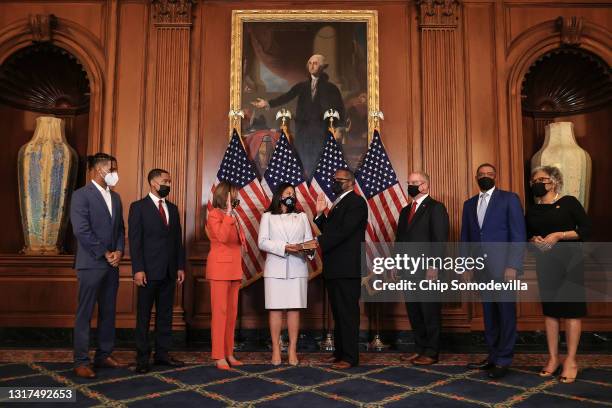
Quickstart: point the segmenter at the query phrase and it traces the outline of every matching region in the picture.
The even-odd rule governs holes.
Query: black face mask
[[[295,208],[296,202],[296,201],[295,197],[291,196],[289,196],[282,199],[281,198],[281,203],[285,205],[289,211],[291,211]]]
[[[487,177],[482,177],[477,179],[477,182],[481,190],[485,191],[489,190],[495,186],[495,181],[493,178]]]
[[[164,185],[160,185],[158,189],[158,195],[162,198],[163,198],[169,195],[170,191],[170,186]]]
[[[240,200],[236,198],[235,198],[231,200],[231,204],[232,208],[236,208],[240,203]]]
[[[408,185],[407,189],[409,196],[413,198],[417,196],[420,192],[419,187],[420,189],[420,185]]]
[[[342,193],[344,189],[343,188],[343,183],[339,181],[334,181],[333,185],[332,186],[332,192],[337,195]]]
[[[532,192],[535,197],[541,197],[545,196],[548,192],[546,188],[546,184],[541,182],[536,182],[538,183],[534,183],[531,187]]]

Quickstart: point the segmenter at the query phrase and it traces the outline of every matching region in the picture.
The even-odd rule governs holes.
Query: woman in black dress
[[[546,330],[549,355],[549,360],[539,375],[543,377],[551,377],[560,366],[558,346],[560,319],[565,319],[565,329],[568,355],[563,364],[560,382],[570,383],[575,380],[578,370],[576,354],[581,333],[581,318],[586,315],[586,304],[584,300],[584,281],[581,242],[587,239],[591,228],[591,223],[579,201],[574,196],[559,196],[564,182],[558,168],[550,166],[535,168],[532,173],[530,183],[535,202],[527,211],[526,220],[529,240],[533,243],[536,249],[536,268]]]

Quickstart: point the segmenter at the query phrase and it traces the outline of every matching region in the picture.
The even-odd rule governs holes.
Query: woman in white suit
[[[267,254],[264,271],[265,306],[269,311],[269,320],[272,345],[272,365],[281,365],[281,354],[279,339],[282,326],[282,316],[283,310],[287,310],[287,320],[289,336],[288,360],[290,365],[297,365],[298,361],[296,349],[299,329],[299,310],[307,307],[308,259],[314,257],[314,251],[302,251],[301,243],[312,240],[312,230],[306,213],[297,211],[295,189],[290,183],[280,184],[274,194],[270,206],[261,218],[258,239],[258,247]]]

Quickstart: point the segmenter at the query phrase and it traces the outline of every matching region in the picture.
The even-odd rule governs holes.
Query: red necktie
[[[163,205],[163,200],[160,200],[158,201],[159,205],[159,212],[162,219],[167,228],[168,225],[168,220],[167,220],[165,211]]]
[[[411,223],[416,211],[417,204],[415,200],[412,204],[409,214],[408,219],[408,224],[410,224]]]

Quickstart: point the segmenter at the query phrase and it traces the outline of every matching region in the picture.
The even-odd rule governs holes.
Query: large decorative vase
[[[18,159],[18,176],[21,217],[25,244],[23,253],[33,255],[60,254],[68,217],[68,203],[75,184],[78,162],[77,152],[66,141],[64,130],[64,120],[53,117],[44,116],[36,118],[36,128],[32,139],[19,150]]]
[[[542,148],[532,157],[531,164],[532,170],[539,166],[555,166],[561,171],[563,178],[564,185],[562,191],[562,195],[571,195],[576,197],[581,202],[585,209],[588,209],[592,167],[590,155],[577,144],[574,132],[574,126],[572,122],[553,122],[546,126],[545,131],[545,139]]]

